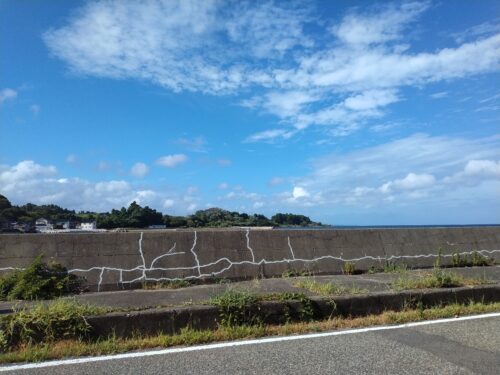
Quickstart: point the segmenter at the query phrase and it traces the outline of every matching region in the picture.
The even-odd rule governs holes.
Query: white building
[[[82,222],[80,228],[81,230],[88,231],[97,230],[96,221],[91,221],[93,222]]]

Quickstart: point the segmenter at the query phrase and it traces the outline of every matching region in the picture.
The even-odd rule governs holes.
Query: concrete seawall
[[[281,276],[286,270],[301,271],[310,271],[316,274],[341,273],[345,262],[353,262],[357,270],[367,270],[371,267],[382,267],[387,261],[407,264],[411,267],[431,267],[441,250],[443,265],[451,264],[451,254],[456,253],[468,253],[479,251],[482,255],[500,260],[500,227],[464,227],[458,228],[367,229],[339,230],[218,230],[143,231],[78,234],[10,234],[0,235],[0,272],[7,272],[13,268],[24,268],[39,254],[43,254],[45,259],[58,261],[74,273],[86,278],[89,288],[95,290],[121,289],[148,280],[228,278],[233,279]]]

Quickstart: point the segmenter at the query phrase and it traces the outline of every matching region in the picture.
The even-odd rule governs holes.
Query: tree
[[[0,212],[5,209],[9,208],[13,207],[12,206],[9,200],[4,196],[0,194]]]

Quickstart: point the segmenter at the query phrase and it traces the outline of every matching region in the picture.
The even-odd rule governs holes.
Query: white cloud
[[[382,107],[395,102],[399,100],[394,90],[369,90],[348,98],[343,103],[345,107],[351,110],[359,111],[375,109],[379,107]]]
[[[297,45],[310,45],[310,40],[301,32],[306,12],[290,5],[285,8],[272,2],[255,4],[251,2],[238,2],[229,7],[212,0],[200,2],[195,0],[147,1],[139,2],[124,0],[90,2],[84,6],[61,28],[48,30],[43,37],[45,42],[54,55],[67,62],[71,69],[79,73],[115,78],[131,78],[146,79],[175,91],[185,90],[217,93],[226,92],[248,85],[251,79],[262,83],[269,79],[264,72],[253,72],[253,68],[242,64],[242,55],[257,59],[283,57],[287,51]]]
[[[495,176],[500,178],[500,161],[497,162],[489,160],[470,160],[466,165],[463,172],[467,175],[482,175],[480,174]]]
[[[217,162],[218,165],[223,166],[230,166],[232,163],[232,161],[228,159],[218,159]]]
[[[100,160],[97,166],[97,169],[102,172],[109,170],[111,167],[109,163],[101,160],[101,162]]]
[[[180,138],[175,142],[178,144],[184,147],[188,150],[193,152],[197,152],[204,153],[208,152],[207,145],[207,143],[204,137],[200,136],[199,136],[192,139],[188,138]]]
[[[173,207],[175,203],[173,199],[165,199],[163,203],[163,207],[165,208],[169,208]]]
[[[265,203],[264,205],[264,202],[258,201],[259,202],[254,202],[253,207],[255,209],[259,209],[263,207],[264,207]]]
[[[390,193],[394,190],[416,190],[429,187],[433,185],[436,180],[434,176],[430,174],[421,174],[409,173],[406,177],[402,179],[398,179],[384,183],[380,188],[380,191],[384,193]]]
[[[407,27],[409,23],[415,20],[428,6],[429,2],[406,2],[397,6],[390,4],[375,14],[371,12],[364,13],[354,12],[345,16],[339,25],[332,27],[333,34],[342,42],[349,45],[360,46],[364,46],[377,43],[383,43],[394,40],[401,39],[403,29]]]
[[[282,203],[292,202],[316,206],[341,206],[345,205],[361,207],[386,204],[401,204],[405,199],[420,200],[445,200],[462,186],[478,187],[490,181],[500,181],[500,162],[494,161],[500,159],[500,135],[487,138],[469,139],[450,137],[439,137],[422,134],[416,134],[411,136],[375,146],[342,154],[335,154],[319,158],[313,163],[311,174],[294,179],[295,186],[304,189],[308,195],[299,200],[293,199],[302,195],[301,189],[282,196]],[[494,192],[490,192],[488,197],[494,196]]]
[[[76,163],[78,161],[78,157],[74,154],[68,154],[65,160],[66,160],[67,163],[72,164]]]
[[[188,159],[186,155],[182,154],[172,154],[174,155],[169,155],[161,157],[157,159],[156,164],[166,167],[171,168],[175,167],[181,164],[186,162]]]
[[[34,104],[30,106],[30,111],[36,116],[40,112],[41,108],[38,104]]]
[[[431,98],[434,99],[440,99],[444,98],[448,96],[448,92],[447,91],[443,91],[441,92],[437,92],[430,95]]]
[[[363,127],[370,120],[383,117],[388,106],[404,99],[402,90],[409,85],[421,87],[435,82],[459,79],[473,75],[493,72],[500,70],[500,35],[497,29],[487,25],[467,33],[477,39],[465,38],[468,42],[444,48],[412,50],[412,37],[407,31],[430,6],[430,1],[393,3],[353,8],[333,25],[326,24],[310,9],[292,2],[235,2],[230,4],[216,1],[178,0],[166,1],[152,0],[141,2],[111,0],[87,3],[62,27],[44,33],[45,42],[53,54],[67,63],[72,70],[80,74],[119,79],[129,78],[149,81],[173,91],[197,91],[216,95],[241,94],[240,105],[275,115],[282,126],[264,130],[247,137],[247,142],[271,142],[277,139],[288,139],[312,125],[319,125],[328,135],[345,136]],[[315,41],[306,28],[311,23],[317,28],[330,31],[331,42]],[[199,139],[184,141],[186,147],[202,150]]]
[[[460,32],[451,34],[452,37],[454,37],[457,43],[461,43],[472,38],[482,37],[496,33],[500,32],[500,23],[498,18],[492,22],[490,21],[479,24],[469,28]]]
[[[11,100],[16,98],[17,96],[17,91],[14,90],[10,88],[5,88],[0,91],[0,105],[5,101],[10,99]]]
[[[309,197],[310,195],[305,188],[299,186],[295,186],[293,189],[292,194],[293,199],[297,199]]]
[[[229,189],[229,184],[225,183],[221,183],[218,185],[218,189],[223,190],[227,189],[228,187]]]
[[[274,177],[269,181],[269,185],[271,186],[275,186],[280,185],[284,183],[285,183],[285,179],[280,177]]]
[[[0,186],[3,192],[8,193],[16,192],[21,186],[25,186],[31,184],[31,180],[49,178],[56,175],[57,171],[56,167],[51,165],[45,166],[40,165],[31,160],[27,160],[18,163],[17,165],[11,167],[3,165],[0,165]]]
[[[123,180],[93,181],[60,176],[56,168],[50,165],[46,166],[27,160],[11,166],[5,165],[0,165],[0,193],[7,196],[14,204],[24,204],[30,202],[37,204],[57,204],[63,207],[78,210],[107,211],[111,209],[126,206],[135,201],[144,206],[148,205],[160,210],[167,208],[171,211],[181,214],[186,213],[189,207],[198,204],[199,198],[194,189],[190,189],[187,196],[180,192],[162,190],[158,191],[142,187],[138,189],[128,182]]]
[[[146,176],[149,172],[149,168],[146,164],[141,162],[136,162],[131,168],[130,173],[135,177],[142,178]]]
[[[270,130],[266,130],[252,135],[247,138],[244,142],[257,142],[262,141],[271,142],[278,138],[287,139],[294,135],[295,133],[294,131],[290,131],[283,129],[272,129]]]
[[[260,105],[266,109],[269,112],[276,115],[281,118],[286,118],[295,116],[302,112],[305,105],[318,100],[318,97],[311,93],[300,91],[289,91],[285,92],[271,92],[261,99]]]

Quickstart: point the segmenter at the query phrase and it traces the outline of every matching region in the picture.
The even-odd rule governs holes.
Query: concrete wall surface
[[[342,273],[345,262],[354,263],[357,270],[367,270],[371,267],[383,267],[386,262],[403,263],[413,267],[431,267],[441,251],[443,264],[451,264],[451,254],[460,253],[464,256],[475,251],[500,261],[500,227],[461,227],[455,228],[305,230],[158,230],[125,232],[44,234],[0,234],[0,273],[29,265],[37,255],[42,254],[46,260],[54,260],[64,265],[73,273],[85,277],[90,289],[107,290],[132,286],[143,281],[154,281],[178,279],[196,280],[214,278],[225,278],[232,279],[281,276],[287,269],[296,272],[309,271],[315,274]]]

